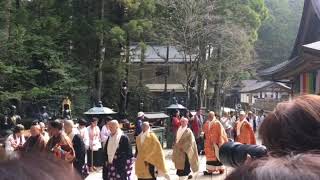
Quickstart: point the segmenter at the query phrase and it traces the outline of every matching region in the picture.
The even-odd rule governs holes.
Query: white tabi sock
[[[188,180],[188,176],[179,176],[179,180]]]
[[[170,174],[165,174],[164,177],[166,180],[171,180],[170,176],[168,175]]]
[[[199,174],[198,170],[197,172],[192,173],[192,177],[194,177],[191,179],[197,179],[199,175]]]

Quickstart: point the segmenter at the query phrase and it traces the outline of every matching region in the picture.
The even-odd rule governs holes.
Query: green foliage
[[[132,87],[130,91],[130,95],[128,109],[130,119],[133,120],[136,118],[136,113],[140,111],[140,102],[143,102],[143,111],[148,112],[155,111],[159,111],[159,109],[156,110],[152,109],[152,96],[147,87],[142,86],[134,86],[136,87]],[[159,104],[159,101],[158,102]]]
[[[45,99],[49,96],[53,94],[54,91],[50,88],[41,88],[35,87],[30,90],[25,92],[24,96],[22,97],[27,100],[27,99],[30,100],[35,100],[35,101],[39,99]]]
[[[266,5],[269,10],[269,17],[263,22],[262,26],[259,31],[259,39],[256,44],[256,50],[258,55],[258,59],[260,66],[262,69],[282,62],[288,59],[290,55],[292,48],[294,44],[298,29],[303,7],[304,0],[297,0],[293,1],[287,0],[265,0]]]
[[[57,95],[62,96],[77,93],[79,79],[71,78],[73,75],[71,68],[74,64],[69,60],[68,51],[67,38],[69,35],[70,26],[68,14],[59,8],[67,7],[68,3],[61,1],[60,2],[45,0],[47,1],[33,1],[23,2],[19,8],[13,9],[10,18],[10,35],[8,43],[4,44],[4,50],[0,55],[0,59],[4,60],[0,63],[0,71],[1,75],[0,82],[0,98],[3,103],[7,102],[12,99],[16,99],[20,101],[41,102],[48,100]],[[62,98],[56,100],[62,102]]]
[[[73,1],[51,0],[15,1],[0,1],[0,41],[6,43],[0,44],[0,97],[1,105],[8,103],[12,99],[48,105],[54,107],[57,112],[61,110],[60,103],[64,96],[69,96],[73,103],[74,112],[81,114],[97,101],[98,77],[99,69],[103,72],[102,100],[104,104],[116,109],[118,108],[121,81],[126,78],[126,67],[120,54],[132,42],[138,42],[140,47],[144,49],[147,41],[153,41],[172,44],[189,55],[194,54],[200,59],[204,60],[202,50],[212,48],[212,55],[200,63],[197,69],[191,68],[190,76],[199,72],[208,76],[212,81],[217,77],[216,70],[220,61],[224,73],[223,78],[234,77],[238,68],[229,68],[238,63],[241,71],[246,68],[252,58],[252,47],[257,38],[257,32],[262,22],[266,22],[267,12],[263,0],[236,0],[232,1],[220,0],[216,1],[198,0],[104,0],[104,8],[100,7],[102,1]],[[143,97],[145,110],[152,110],[151,105],[152,97],[147,88],[139,86],[130,88],[129,114],[135,115],[138,105]],[[220,59],[216,54],[218,47],[222,49]],[[20,7],[17,6],[16,2],[20,2]]]
[[[239,76],[239,80],[247,80],[251,78],[252,77],[250,73],[247,71],[242,71],[244,72],[239,72],[238,76],[239,74],[238,78]]]
[[[42,103],[46,103],[60,111],[60,103],[64,96],[69,96],[73,102],[76,113],[81,113],[96,102],[97,77],[101,50],[99,45],[102,34],[105,48],[104,61],[102,66],[103,76],[103,103],[116,109],[119,101],[119,91],[121,82],[125,77],[125,66],[122,62],[120,54],[123,48],[131,41],[144,42],[147,38],[147,34],[152,31],[152,23],[150,19],[155,11],[155,0],[104,0],[104,18],[101,18],[101,1],[58,1],[54,0],[28,1],[6,1],[0,1],[0,37],[1,41],[10,35],[8,42],[0,45],[0,100],[5,104],[12,99]]]
[[[97,74],[98,72],[99,59],[98,52],[102,51],[97,46],[100,41],[100,36],[102,32],[104,36],[104,46],[106,50],[105,57],[102,68],[103,74],[103,81],[102,100],[104,105],[117,109],[118,107],[121,81],[125,78],[125,70],[126,66],[122,63],[123,57],[119,56],[130,42],[143,42],[147,40],[148,33],[152,31],[152,23],[150,19],[155,10],[154,0],[119,0],[113,1],[109,0],[105,0],[105,5],[104,18],[100,19],[101,6],[100,1],[96,2],[89,2],[89,8],[87,3],[77,2],[74,5],[74,22],[72,28],[72,38],[74,42],[73,57],[76,62],[79,62],[80,68],[83,73],[76,77],[83,77],[90,90],[91,88],[90,96],[91,104],[97,100],[95,91],[97,90],[98,84]],[[133,102],[137,107],[138,102]],[[88,12],[88,10],[94,10],[92,11]]]
[[[110,31],[110,34],[112,38],[111,40],[114,45],[120,44],[124,44],[126,41],[126,32],[120,27],[118,26],[113,27]]]
[[[109,59],[111,60],[107,60],[104,66],[104,78],[103,83],[104,87],[103,96],[105,100],[105,105],[113,108],[116,109],[118,108],[118,103],[120,99],[119,95],[120,93],[120,88],[121,82],[125,76],[124,65],[117,60],[119,59]]]
[[[139,39],[150,31],[152,27],[152,22],[146,19],[140,19],[136,20],[132,20],[127,23],[125,27],[126,29],[129,33],[130,37],[131,37],[135,39]]]
[[[222,78],[218,81],[229,81],[236,78],[238,72],[249,68],[253,61],[254,45],[257,39],[257,34],[262,22],[267,17],[268,11],[263,0],[240,0],[228,1],[224,0],[212,1],[201,0],[197,1],[189,0],[184,1],[174,0],[163,0],[158,4],[159,14],[162,14],[158,19],[157,29],[160,36],[164,37],[165,41],[176,46],[188,55],[192,54],[196,55],[198,63],[193,71],[197,71],[197,74],[204,73],[209,81],[213,82],[219,78],[219,73],[221,68]],[[206,57],[207,52],[210,48],[210,57]],[[232,67],[237,63],[237,68]]]
[[[155,4],[154,0],[120,0],[124,6],[128,8],[128,17],[132,18],[133,17],[146,17],[152,15],[155,11]]]
[[[268,12],[263,0],[248,0],[244,1],[240,0],[236,0],[234,1],[218,1],[217,5],[219,10],[217,11],[221,13],[221,16],[224,16],[224,21],[226,22],[230,21],[229,22],[237,25],[243,28],[245,28],[251,37],[251,41],[254,42],[257,40],[257,32],[261,25],[261,23],[267,16]]]

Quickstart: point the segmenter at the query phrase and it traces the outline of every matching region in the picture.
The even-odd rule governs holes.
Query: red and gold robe
[[[62,133],[57,136],[54,136],[50,138],[46,146],[46,151],[51,152],[53,153],[56,158],[64,160],[71,163],[75,158],[75,152],[73,148],[72,143],[68,137],[64,134],[63,135]],[[58,149],[58,151],[54,150],[57,149]]]

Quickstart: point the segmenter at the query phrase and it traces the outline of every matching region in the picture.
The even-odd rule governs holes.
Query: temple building
[[[167,46],[156,44],[148,43],[143,52],[140,46],[136,43],[132,43],[130,47],[129,74],[128,82],[129,84],[129,88],[133,89],[137,86],[142,86],[147,87],[152,95],[152,99],[148,99],[148,101],[152,101],[152,107],[159,110],[171,104],[170,100],[171,100],[173,96],[177,98],[178,102],[185,105],[187,95],[186,86],[187,80],[186,75],[186,71],[191,72],[189,69],[193,64],[195,56],[191,55],[187,55],[180,51],[174,46]],[[197,74],[193,73],[191,77],[195,78]]]
[[[290,84],[292,88],[292,95],[307,94],[320,94],[320,0],[305,0],[304,7],[299,29],[296,40],[294,45],[293,50],[289,59],[277,65],[261,71],[257,73],[262,79],[267,80],[278,82],[284,82]]]
[[[240,97],[240,101],[243,107],[243,109],[248,109],[244,107],[247,107],[252,110],[254,110],[252,109],[258,110],[262,109],[266,111],[272,111],[276,105],[277,103],[288,100],[291,98],[291,88],[286,85],[286,84],[279,82],[268,81],[248,80],[242,80],[241,83]]]

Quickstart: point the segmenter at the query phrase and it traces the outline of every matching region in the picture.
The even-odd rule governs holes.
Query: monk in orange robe
[[[221,146],[228,141],[227,135],[221,123],[216,119],[215,114],[213,111],[209,112],[208,119],[205,124],[203,130],[204,128],[205,142],[205,147],[206,165],[206,169],[208,170],[203,173],[206,175],[217,174],[217,173],[221,174],[224,173],[224,169],[223,165],[219,160],[219,150],[220,146]]]
[[[252,128],[250,124],[246,119],[246,115],[244,111],[240,111],[239,121],[237,123],[236,121],[235,130],[236,132],[235,137],[235,141],[244,144],[256,144],[256,140],[253,129]]]

